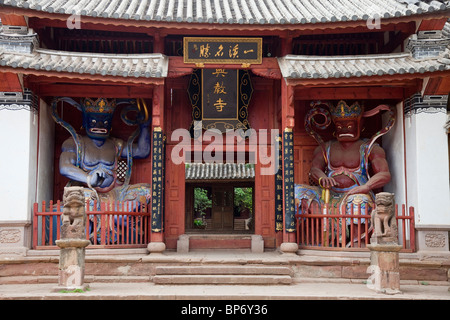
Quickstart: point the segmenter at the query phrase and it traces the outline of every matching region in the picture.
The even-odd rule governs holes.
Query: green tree
[[[252,213],[253,205],[253,188],[243,188],[239,187],[234,189],[234,204],[237,208],[238,207],[242,204],[251,211],[249,212]]]
[[[200,188],[194,188],[194,211],[201,216],[205,215],[207,209],[212,207],[212,201],[208,196],[208,192],[206,189]]]

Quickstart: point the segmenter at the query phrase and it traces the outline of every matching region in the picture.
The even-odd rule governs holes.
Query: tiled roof
[[[209,180],[242,179],[251,179],[255,177],[255,172],[254,165],[250,164],[236,163],[194,163],[190,164],[186,164],[185,175],[186,180]]]
[[[388,18],[418,14],[448,9],[448,1],[377,0],[247,0],[0,0],[0,4],[15,7],[47,12],[106,18],[175,22],[246,24],[288,24],[367,20],[377,14],[382,18]]]
[[[282,75],[288,79],[315,79],[344,78],[368,76],[375,76],[413,73],[421,73],[439,71],[450,70],[450,64],[448,63],[444,53],[439,57],[417,60],[412,57],[410,53],[400,53],[396,54],[389,54],[354,56],[337,56],[325,57],[288,55],[278,59]]]
[[[167,77],[168,65],[168,58],[161,54],[139,54],[127,55],[80,53],[59,51],[42,49],[35,49],[31,53],[5,52],[0,49],[0,66],[7,66],[7,67],[72,73],[122,77],[163,78]]]
[[[448,19],[444,26],[442,30],[442,34],[444,38],[450,38],[450,19]]]

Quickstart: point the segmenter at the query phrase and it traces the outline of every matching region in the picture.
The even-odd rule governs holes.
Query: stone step
[[[98,276],[86,275],[84,280],[87,283],[146,283],[151,282],[151,275],[135,276]],[[58,284],[59,277],[55,275],[50,276],[14,276],[0,277],[0,285],[13,284],[36,284],[51,283]]]
[[[155,274],[158,275],[286,275],[291,276],[291,271],[288,267],[270,266],[266,266],[248,265],[244,266],[222,265],[218,265],[214,266],[157,266],[155,269]]]
[[[160,285],[290,285],[293,281],[291,277],[287,275],[156,275],[152,278],[154,283]]]
[[[249,250],[255,253],[260,253],[264,252],[264,240],[260,235],[242,234],[184,234],[179,236],[177,243],[177,252],[182,253],[186,253],[192,250],[203,250],[207,249],[220,250],[227,250],[231,249],[236,250]]]
[[[217,265],[215,266],[157,266],[155,269],[155,275],[152,280],[156,284],[179,284],[192,285],[196,284],[201,285],[214,284],[218,285],[222,284],[249,285],[288,285],[293,283],[291,270],[287,267],[273,266],[267,266],[247,265],[243,266],[235,265]]]

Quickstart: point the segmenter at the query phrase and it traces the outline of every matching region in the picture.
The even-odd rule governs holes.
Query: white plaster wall
[[[36,184],[36,143],[37,123],[38,119],[37,115],[29,111],[23,110],[12,111],[3,109],[0,113],[0,147],[2,150],[2,155],[0,158],[0,202],[2,205],[0,212],[0,221],[16,221],[31,220],[31,206],[34,199]]]
[[[402,203],[406,205],[406,192],[405,169],[405,163],[404,150],[405,150],[403,126],[403,109],[402,102],[396,105],[397,112],[397,116],[395,125],[387,134],[382,137],[382,145],[386,153],[386,156],[391,174],[391,181],[385,186],[383,190],[389,192],[394,193],[396,203],[401,208]],[[383,124],[387,123],[387,116],[383,115]]]
[[[440,113],[419,113],[406,118],[405,124],[407,145],[406,152],[408,183],[408,202],[415,207],[416,217],[416,224],[431,225],[450,225],[450,198],[449,175],[449,163],[447,135],[444,126],[446,119],[446,113],[438,112]]]

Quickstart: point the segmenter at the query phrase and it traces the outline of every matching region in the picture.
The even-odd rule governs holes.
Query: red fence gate
[[[149,226],[151,215],[147,206],[139,202],[101,202],[98,206],[96,200],[91,203],[86,202],[86,213],[88,218],[86,229],[86,238],[91,241],[90,248],[137,248],[146,247],[150,240]],[[41,206],[37,203],[34,204],[33,213],[33,249],[57,249],[55,241],[60,239],[60,234],[61,218],[63,207],[59,199],[55,205],[52,200],[47,207],[46,202],[42,202]]]
[[[368,250],[367,245],[370,244],[370,237],[372,233],[372,228],[368,225],[371,217],[360,204],[356,208],[355,212],[352,206],[351,212],[342,214],[338,207],[332,207],[328,205],[321,209],[317,203],[313,202],[309,209],[304,204],[300,204],[297,208],[296,220],[297,224],[297,242],[302,249],[342,250],[355,251],[363,251]],[[412,206],[406,213],[406,206],[402,204],[400,213],[397,204],[395,208],[399,238],[399,242],[403,247],[401,252],[415,252],[415,234],[414,209]]]

